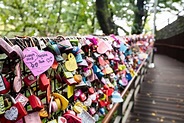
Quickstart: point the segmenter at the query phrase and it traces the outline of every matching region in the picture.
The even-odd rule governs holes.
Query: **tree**
[[[127,35],[131,32],[124,27],[125,24],[131,28],[132,26],[131,33],[139,34],[143,32],[145,24],[148,20],[147,19],[154,4],[147,0],[88,0],[90,1],[84,0],[24,0],[11,0],[11,2],[8,0],[0,0],[0,13],[1,11],[0,20],[0,34],[8,36],[21,35],[27,35],[31,36],[34,35],[41,36],[64,35],[75,35],[80,34],[82,35],[95,33],[94,32],[99,29],[103,30],[104,34],[118,34],[118,29],[122,29]],[[178,11],[176,4],[182,5],[182,0],[160,0],[157,8],[158,12],[165,11],[169,11],[175,13],[179,12]],[[116,20],[117,19],[123,20],[127,23],[122,23],[121,25],[117,25]]]
[[[154,2],[151,3],[151,1],[145,0],[96,0],[96,12],[99,23],[101,28],[105,34],[115,33],[116,35],[117,31],[117,28],[119,28],[123,30],[127,35],[128,33],[128,32],[123,26],[119,26],[115,24],[114,23],[114,17],[122,19],[125,19],[129,26],[131,26],[131,33],[134,34],[138,34],[142,33],[145,25],[147,21],[148,16],[150,15],[154,5]],[[168,1],[163,0],[159,0],[157,10],[158,8],[158,12],[167,11],[175,13],[176,11],[176,13],[179,11],[176,5],[182,5],[182,0],[166,0]],[[105,11],[100,11],[100,10],[104,10]],[[102,21],[102,20],[106,20],[107,21]]]
[[[94,21],[95,21],[95,16],[94,11],[95,13],[93,2],[89,2],[82,0],[38,0],[11,0],[11,3],[7,0],[4,0],[0,1],[0,10],[2,14],[1,13],[0,20],[0,26],[2,30],[0,30],[0,34],[8,36],[21,35],[30,35],[28,36],[36,35],[40,36],[65,35],[76,35],[77,33],[84,34],[89,34],[93,33],[95,28],[98,27]]]

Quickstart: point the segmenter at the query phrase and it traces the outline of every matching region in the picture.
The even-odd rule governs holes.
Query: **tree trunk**
[[[96,0],[96,15],[100,26],[102,30],[105,35],[113,34],[117,34],[117,27],[113,21],[113,13],[109,10],[111,9],[108,9],[109,0]]]
[[[132,30],[132,34],[141,34],[143,30],[144,27],[142,26],[144,26],[142,17],[145,16],[146,12],[145,14],[144,7],[144,1],[146,0],[137,0],[137,4],[135,6],[136,8],[134,12],[135,16],[134,18]]]

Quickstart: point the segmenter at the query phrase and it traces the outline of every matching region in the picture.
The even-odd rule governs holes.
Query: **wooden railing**
[[[112,122],[117,123],[125,123],[131,111],[133,111],[134,104],[134,100],[137,95],[140,91],[141,85],[144,79],[145,74],[147,71],[147,67],[148,65],[151,61],[152,51],[149,51],[148,56],[148,58],[143,60],[141,64],[137,70],[136,73],[136,75],[132,77],[131,81],[129,83],[126,87],[121,94],[122,98],[124,98],[124,102],[120,103],[116,103],[112,108],[106,115],[102,122],[103,123],[109,123],[112,118],[113,114],[117,111],[117,114],[114,121]]]

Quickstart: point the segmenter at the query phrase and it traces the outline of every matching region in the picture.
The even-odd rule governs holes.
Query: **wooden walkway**
[[[155,68],[151,69],[149,69],[147,74],[141,87],[141,92],[137,96],[135,102],[134,110],[133,111],[129,116],[127,123],[184,123],[184,63],[182,63],[171,58],[163,55],[155,55]]]

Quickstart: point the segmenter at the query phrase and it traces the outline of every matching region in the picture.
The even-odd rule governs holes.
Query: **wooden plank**
[[[130,102],[128,107],[122,120],[122,123],[126,123],[126,121],[133,106],[133,101]]]
[[[120,123],[120,121],[122,117],[123,116],[117,116],[114,121],[114,123]]]
[[[124,112],[125,112],[130,101],[134,92],[134,89],[131,89],[127,97],[126,98],[126,99],[123,103],[122,114],[124,114]]]

